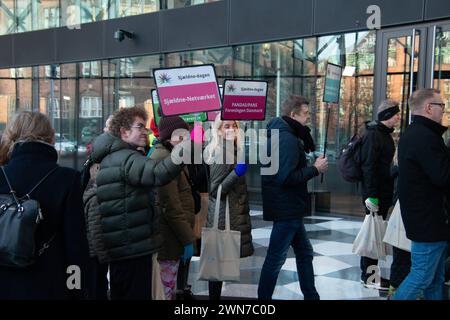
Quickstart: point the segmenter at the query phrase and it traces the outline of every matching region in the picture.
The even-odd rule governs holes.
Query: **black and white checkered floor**
[[[361,226],[363,218],[313,215],[304,219],[307,232],[314,249],[315,255],[313,262],[314,266],[316,287],[322,299],[326,300],[375,299],[385,299],[387,294],[381,291],[365,288],[360,282],[360,270],[359,266],[360,258],[352,253],[352,244]],[[254,255],[241,260],[241,283],[225,283],[222,292],[223,298],[256,298],[260,272],[265,258],[271,232],[272,224],[263,220],[261,211],[251,210],[253,232],[252,233],[255,250]],[[273,298],[283,300],[296,300],[303,299],[299,285],[294,254],[291,247],[286,261],[279,275]],[[189,282],[192,286],[192,290],[195,295],[208,296],[207,282],[197,280],[199,263],[198,258],[194,257],[191,262]],[[385,278],[389,278],[389,267],[392,260],[389,256],[387,261],[380,261],[381,275]]]

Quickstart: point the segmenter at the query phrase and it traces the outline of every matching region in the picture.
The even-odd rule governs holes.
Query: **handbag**
[[[166,300],[163,283],[162,282],[159,263],[157,259],[157,253],[156,253],[152,255],[152,300]]]
[[[406,233],[401,214],[400,204],[398,200],[397,200],[387,225],[386,233],[383,239],[384,242],[389,244],[397,248],[401,249],[405,251],[411,252],[411,240],[407,239]]]
[[[198,280],[215,281],[227,281],[238,282],[240,279],[240,256],[241,234],[239,231],[234,231],[230,230],[229,200],[226,197],[225,222],[225,229],[221,231],[218,227],[222,186],[219,185],[217,193],[213,224],[211,228],[204,227],[202,230],[202,239],[199,271]]]
[[[352,252],[359,256],[368,257],[377,260],[384,260],[388,254],[389,250],[386,245],[383,241],[384,234],[386,229],[386,223],[382,217],[373,212],[369,213],[371,214],[366,215],[360,230],[353,244]]]
[[[24,196],[19,198],[14,191],[3,167],[4,166],[0,166],[10,190],[10,194],[0,194],[0,265],[8,267],[21,268],[25,268],[35,263],[38,256],[41,256],[55,237],[54,234],[48,242],[44,243],[40,250],[36,253],[35,233],[39,224],[43,217],[38,200],[31,199],[30,194],[44,182],[58,167],[56,167],[49,172]]]

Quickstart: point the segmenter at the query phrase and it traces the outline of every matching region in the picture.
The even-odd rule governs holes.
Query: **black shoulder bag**
[[[55,237],[54,234],[50,240],[43,244],[43,245],[36,254],[36,247],[35,234],[38,225],[43,218],[39,202],[31,198],[30,194],[44,182],[58,167],[54,168],[49,172],[24,196],[20,198],[16,195],[7,176],[3,166],[0,166],[10,190],[10,194],[0,194],[0,265],[15,268],[25,268],[35,263],[37,257],[43,254]]]

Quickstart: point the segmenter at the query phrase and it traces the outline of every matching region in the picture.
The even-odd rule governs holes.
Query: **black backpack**
[[[361,156],[362,139],[363,140],[362,136],[355,134],[348,143],[343,149],[339,158],[337,161],[338,168],[344,180],[354,183],[362,181]]]
[[[37,257],[43,254],[55,237],[54,235],[36,252],[35,234],[38,226],[43,217],[40,207],[39,202],[31,198],[30,195],[51,174],[59,167],[56,167],[49,172],[23,197],[18,197],[11,185],[3,166],[1,168],[10,190],[10,194],[0,194],[0,265],[3,266],[17,268],[25,268],[35,263]]]

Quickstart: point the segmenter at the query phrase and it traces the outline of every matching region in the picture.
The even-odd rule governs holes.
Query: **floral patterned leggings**
[[[177,274],[179,266],[180,260],[158,260],[160,266],[161,274],[161,278],[164,289],[165,295],[167,300],[174,300],[175,298],[177,279]]]

